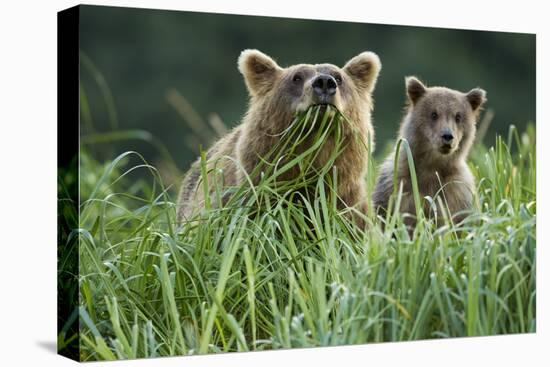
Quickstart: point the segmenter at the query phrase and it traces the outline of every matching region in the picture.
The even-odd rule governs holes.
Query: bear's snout
[[[439,149],[441,153],[446,154],[450,153],[454,148],[454,142],[455,138],[452,131],[447,128],[442,130],[440,134],[441,142],[440,149]]]
[[[312,87],[318,103],[328,103],[332,102],[332,98],[336,93],[337,87],[337,83],[335,79],[330,75],[325,74],[321,74],[314,79],[312,83]]]
[[[454,138],[454,137],[451,131],[449,130],[445,130],[443,131],[442,132],[441,137],[444,143],[450,144]]]

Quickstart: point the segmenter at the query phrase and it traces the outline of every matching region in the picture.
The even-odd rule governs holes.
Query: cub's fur
[[[310,106],[320,104],[330,104],[336,106],[355,126],[343,126],[345,148],[335,162],[338,172],[338,194],[346,205],[365,211],[367,206],[364,177],[366,173],[367,147],[372,146],[373,132],[371,121],[372,95],[381,66],[378,56],[371,52],[364,52],[349,60],[342,69],[332,64],[300,64],[284,68],[279,66],[273,59],[257,50],[244,50],[238,60],[238,68],[243,75],[250,97],[248,109],[240,124],[216,143],[207,153],[208,169],[215,167],[215,171],[219,172],[225,186],[237,186],[245,181],[245,173],[251,174],[271,148],[275,146],[282,132],[288,127],[296,113],[307,110]],[[179,223],[193,215],[204,206],[205,199],[199,161],[195,162],[183,181],[180,192],[177,218]],[[331,141],[325,141],[320,157],[328,157],[332,150]],[[214,174],[207,174],[208,181],[212,182]],[[260,177],[251,177],[253,183],[257,183]],[[212,195],[212,186],[207,191]]]
[[[442,210],[453,216],[453,220],[458,223],[464,218],[456,213],[471,208],[473,202],[475,188],[474,179],[466,163],[466,159],[475,137],[476,125],[480,110],[487,98],[484,90],[477,88],[465,93],[442,87],[427,87],[414,77],[407,77],[406,82],[408,101],[405,115],[400,128],[399,137],[407,140],[413,155],[419,190],[425,214],[430,215],[429,203],[422,198],[429,196],[444,204],[437,206],[438,217],[442,217]],[[395,151],[382,163],[373,196],[374,205],[379,214],[385,214],[390,196],[393,191],[394,163]],[[406,151],[403,143],[397,164],[397,183],[403,185],[403,194],[400,209],[402,213],[416,214]],[[414,224],[414,220],[410,217],[404,222]]]

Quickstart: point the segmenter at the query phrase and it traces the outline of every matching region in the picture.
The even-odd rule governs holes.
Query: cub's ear
[[[477,112],[480,108],[486,101],[486,92],[482,89],[478,88],[474,88],[466,94],[466,98],[470,104],[472,108],[473,112]]]
[[[426,93],[426,87],[420,80],[413,76],[409,76],[405,78],[406,89],[408,97],[413,105]]]
[[[379,73],[381,69],[381,63],[379,58],[374,52],[364,52],[349,60],[345,65],[343,69],[352,79],[359,90],[369,94],[374,90]]]
[[[249,49],[242,51],[238,59],[238,66],[239,70],[243,75],[249,92],[251,96],[261,95],[269,90],[275,79],[282,70],[272,58],[257,50]]]

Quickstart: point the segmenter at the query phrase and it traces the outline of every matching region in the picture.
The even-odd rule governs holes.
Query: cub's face
[[[364,110],[370,111],[372,105],[371,97],[381,66],[378,56],[371,52],[364,52],[348,61],[343,69],[331,64],[300,64],[284,68],[280,67],[273,59],[257,50],[246,50],[241,53],[238,63],[240,70],[244,77],[253,104],[258,105],[274,114],[286,117],[289,123],[294,114],[301,112],[314,105],[333,105],[345,114]]]
[[[412,106],[407,136],[414,136],[415,146],[423,143],[422,149],[432,151],[435,156],[450,157],[456,153],[462,151],[464,146],[469,146],[474,137],[476,128],[476,121],[481,107],[486,100],[484,90],[477,88],[465,93],[442,87],[435,87],[427,88],[417,79],[413,77],[406,78],[407,94]]]

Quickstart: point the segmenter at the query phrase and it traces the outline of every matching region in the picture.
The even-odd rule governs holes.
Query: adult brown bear
[[[244,50],[238,60],[238,67],[243,76],[250,95],[249,107],[240,124],[214,144],[205,155],[209,166],[214,161],[217,172],[222,172],[224,186],[237,186],[244,182],[247,174],[251,174],[279,140],[282,132],[289,127],[295,115],[315,105],[333,105],[344,115],[351,124],[343,124],[344,149],[334,162],[338,173],[337,192],[343,204],[366,212],[367,200],[365,189],[368,147],[372,147],[373,131],[371,122],[372,94],[381,66],[378,56],[371,52],[364,52],[349,60],[342,69],[332,64],[300,64],[282,68],[273,59],[257,50]],[[178,224],[190,217],[204,206],[205,192],[202,182],[200,160],[193,164],[183,181],[178,202]],[[326,141],[319,156],[321,161],[332,151],[331,142]],[[255,184],[260,177],[255,176],[250,178]],[[208,192],[212,193],[213,188],[208,187]]]

